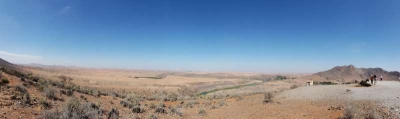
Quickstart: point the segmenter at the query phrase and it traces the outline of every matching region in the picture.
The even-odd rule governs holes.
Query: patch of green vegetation
[[[284,80],[289,78],[285,76],[281,76],[279,75],[274,78],[277,80]]]
[[[235,86],[222,88],[218,89],[214,89],[209,91],[202,92],[198,94],[197,95],[197,96],[206,95],[209,93],[211,93],[219,91],[226,90],[237,89],[242,87],[251,86],[257,85],[259,83],[253,83],[251,84],[239,85]]]
[[[2,78],[1,81],[2,84],[8,84],[9,82],[9,80],[5,78]]]
[[[160,77],[133,77],[136,78],[140,78],[153,79],[163,79]]]

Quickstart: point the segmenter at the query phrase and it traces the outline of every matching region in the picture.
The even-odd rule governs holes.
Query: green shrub
[[[278,80],[284,80],[288,78],[285,76],[276,76],[275,79]]]
[[[6,78],[2,78],[1,82],[2,84],[6,84],[10,83],[8,79]]]

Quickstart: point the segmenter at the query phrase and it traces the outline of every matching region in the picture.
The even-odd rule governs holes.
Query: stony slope
[[[316,80],[328,80],[342,82],[348,82],[356,80],[366,79],[371,75],[377,75],[378,77],[383,76],[384,81],[385,80],[398,80],[398,77],[400,77],[400,73],[396,71],[387,71],[381,68],[356,68],[356,67],[352,65],[347,65],[349,66],[337,66],[329,70],[317,73],[306,77],[307,79]]]

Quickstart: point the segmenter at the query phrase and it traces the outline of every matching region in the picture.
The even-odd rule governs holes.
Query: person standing
[[[381,74],[380,80],[383,81],[383,76]]]
[[[374,83],[373,80],[373,75],[370,75],[370,80],[372,85]]]
[[[374,85],[376,85],[377,80],[377,76],[375,74],[374,76]]]

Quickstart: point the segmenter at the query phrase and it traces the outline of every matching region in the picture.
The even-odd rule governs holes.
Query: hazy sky
[[[310,73],[329,69],[334,66],[352,64],[358,67],[381,67],[388,70],[400,70],[400,0],[394,0],[158,0],[44,0],[0,0],[0,57],[14,63],[34,63],[89,67],[175,70],[218,71],[264,72],[275,73]]]

